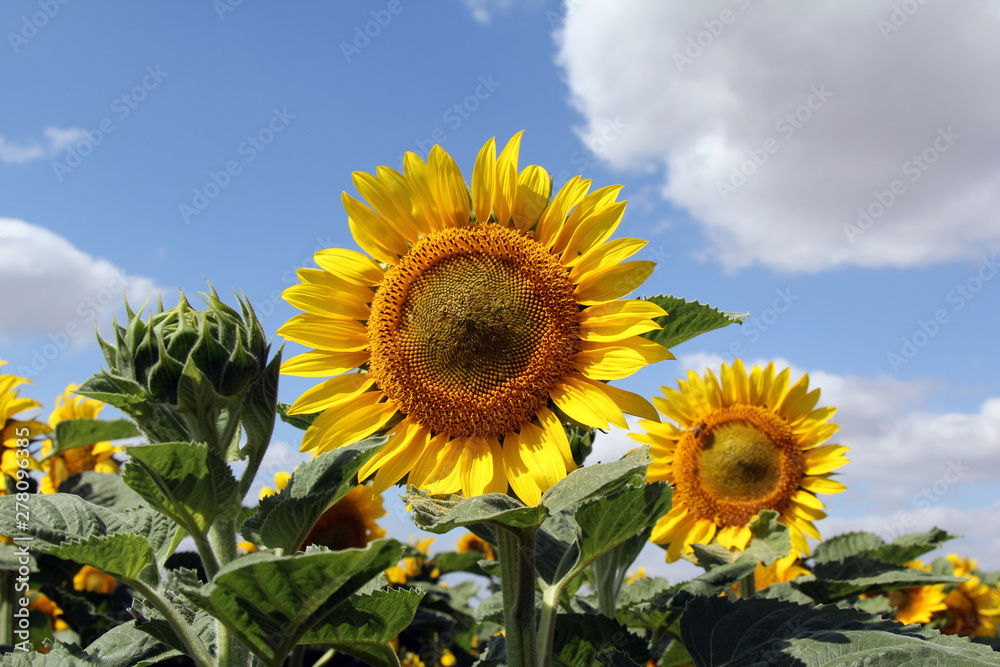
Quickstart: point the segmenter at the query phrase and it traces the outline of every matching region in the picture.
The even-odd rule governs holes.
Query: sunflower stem
[[[14,646],[14,612],[15,584],[12,570],[0,570],[0,644],[10,646]]]
[[[616,618],[616,604],[619,590],[618,585],[619,547],[597,557],[593,565],[595,573],[599,612],[610,618]]]
[[[498,542],[501,571],[501,587],[503,600],[508,663],[510,667],[537,667],[539,663],[536,641],[535,606],[535,528],[511,529],[504,527],[496,531]]]
[[[750,598],[756,596],[755,576],[755,572],[753,570],[739,581],[739,589],[740,597],[745,598]]]

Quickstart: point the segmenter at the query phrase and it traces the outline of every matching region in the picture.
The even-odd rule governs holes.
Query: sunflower
[[[48,494],[57,493],[59,485],[69,477],[80,472],[92,471],[116,474],[120,472],[120,466],[112,455],[123,450],[112,445],[108,440],[89,445],[73,448],[45,459],[41,465],[46,473],[40,484],[40,492]],[[71,383],[60,397],[56,398],[56,406],[49,418],[49,423],[53,430],[60,421],[78,419],[96,419],[105,405],[102,402],[72,395],[77,386]],[[50,452],[53,445],[51,440],[45,440],[42,444],[42,452],[43,456]]]
[[[97,593],[109,594],[113,592],[117,581],[112,577],[89,565],[84,565],[73,578],[73,585],[75,590],[80,591],[86,591]]]
[[[808,374],[789,388],[789,369],[775,375],[774,365],[755,366],[748,376],[740,359],[731,366],[722,364],[720,381],[710,369],[704,379],[690,370],[687,382],[678,381],[679,390],[663,387],[665,398],[653,398],[658,409],[677,424],[640,421],[647,432],[631,434],[638,441],[651,444],[652,463],[647,472],[648,481],[667,481],[674,485],[673,508],[655,525],[651,539],[658,544],[669,544],[666,557],[669,563],[692,551],[691,544],[706,544],[715,539],[726,548],[743,551],[752,536],[747,524],[762,510],[777,510],[780,522],[789,527],[793,550],[804,556],[810,552],[805,535],[820,539],[813,522],[826,516],[816,493],[839,493],[846,487],[830,478],[830,472],[848,462],[843,456],[848,447],[822,444],[839,428],[828,421],[835,408],[814,409],[821,391],[808,391]]]
[[[373,475],[376,494],[408,476],[408,484],[435,494],[513,492],[528,504],[538,504],[541,494],[575,467],[562,423],[569,420],[594,427],[627,426],[622,412],[656,420],[656,410],[643,398],[604,383],[629,376],[647,364],[674,357],[661,346],[638,335],[660,328],[652,319],[666,313],[652,302],[619,300],[647,279],[655,264],[648,261],[623,262],[646,244],[636,239],[607,240],[621,220],[626,202],[615,202],[620,185],[589,192],[590,180],[574,177],[550,201],[551,177],[535,164],[518,172],[519,132],[497,157],[493,138],[484,145],[474,164],[470,191],[452,157],[435,145],[427,161],[407,152],[402,173],[380,166],[375,175],[354,172],[354,182],[364,201],[342,194],[353,238],[367,254],[341,249],[320,250],[314,257],[320,269],[299,269],[300,284],[288,288],[282,296],[302,311],[278,330],[287,339],[316,349],[284,362],[284,374],[310,377],[336,376],[305,392],[290,408],[290,414],[321,413],[304,435],[302,450],[320,453],[383,431],[392,437],[360,471],[359,480]]]
[[[25,378],[6,374],[0,374],[0,436],[2,444],[2,455],[0,455],[0,470],[4,475],[4,483],[0,485],[0,496],[7,494],[6,476],[16,479],[19,471],[18,458],[26,459],[28,463],[27,469],[40,470],[39,466],[33,455],[17,457],[18,442],[23,443],[26,438],[29,442],[50,431],[49,426],[34,420],[18,420],[13,417],[23,411],[41,408],[41,404],[32,399],[19,397],[15,388],[30,381]],[[0,360],[0,368],[8,363]]]
[[[429,554],[429,547],[437,539],[431,536],[420,541],[411,536],[410,541],[423,556],[413,557],[404,557],[402,565],[396,565],[385,571],[388,581],[394,584],[401,585],[407,583],[408,579],[413,579],[423,574],[424,564]],[[439,571],[435,568],[430,574],[432,579],[436,579],[439,575]]]
[[[922,624],[929,623],[934,613],[946,610],[944,584],[891,590],[887,595],[889,603],[895,610],[897,620],[905,624]],[[906,567],[930,572],[932,567],[923,565],[922,561],[912,561],[905,563]]]
[[[487,560],[496,560],[492,546],[486,541],[471,533],[466,533],[457,540],[456,547],[457,553],[476,552],[482,554],[483,558]]]
[[[968,580],[957,584],[954,589],[950,591],[945,599],[946,608],[943,613],[946,621],[941,633],[971,637],[976,636],[993,637],[997,632],[998,615],[1000,617],[1000,588],[983,584],[977,574],[977,561],[959,558],[957,554],[951,554],[946,557],[952,564],[954,577],[968,577]]]
[[[301,549],[314,544],[337,550],[352,548],[364,548],[370,542],[385,536],[386,532],[375,521],[386,514],[381,497],[373,494],[370,486],[360,485],[350,491],[322,514],[304,540]],[[265,486],[260,493],[260,499],[279,492],[286,487],[291,477],[288,472],[280,472],[275,475],[276,490]],[[248,542],[241,542],[237,547],[248,553],[257,550],[255,546]]]

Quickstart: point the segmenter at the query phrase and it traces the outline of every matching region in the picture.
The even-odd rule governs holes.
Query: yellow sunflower
[[[78,591],[86,591],[97,593],[109,594],[113,592],[117,581],[112,577],[89,565],[84,565],[74,577],[73,581],[74,589]]]
[[[896,619],[905,624],[922,624],[929,623],[935,612],[945,611],[947,607],[945,600],[946,596],[944,591],[945,585],[941,584],[893,590],[888,593],[889,604],[895,609]],[[923,565],[922,561],[911,561],[904,564],[908,567],[930,572],[932,567]]]
[[[377,519],[386,514],[381,496],[373,495],[371,487],[360,484],[350,491],[322,514],[304,540],[301,549],[314,544],[337,550],[352,548],[363,548],[370,542],[385,536],[386,531],[377,524]],[[280,472],[275,475],[276,490],[265,486],[260,493],[260,498],[275,494],[284,489],[291,477],[288,472]],[[246,552],[256,551],[256,547],[248,542],[242,542],[237,546]]]
[[[709,369],[704,379],[690,370],[687,382],[678,381],[679,390],[663,387],[665,398],[653,398],[658,409],[677,424],[640,421],[647,432],[631,434],[638,441],[651,444],[652,463],[647,470],[648,481],[667,481],[674,485],[673,508],[654,527],[651,540],[668,546],[666,559],[669,563],[692,551],[691,544],[708,544],[713,538],[728,549],[744,550],[752,536],[747,525],[762,509],[778,511],[779,521],[789,527],[793,550],[804,556],[810,552],[805,535],[820,539],[813,522],[826,516],[816,493],[839,493],[846,487],[830,478],[830,473],[848,461],[842,456],[848,447],[821,444],[834,434],[839,426],[828,422],[835,408],[814,409],[821,391],[808,391],[808,374],[789,388],[789,369],[776,375],[773,363],[762,369],[756,365],[748,376],[740,359],[731,366],[722,364],[721,380]]]
[[[483,558],[487,560],[496,560],[492,546],[486,541],[471,533],[466,533],[457,540],[456,549],[457,553],[476,552],[482,554]]]
[[[16,479],[21,468],[18,464],[19,459],[27,461],[27,469],[40,470],[39,466],[33,455],[18,456],[19,443],[23,444],[26,439],[29,443],[50,430],[49,426],[34,420],[18,420],[13,417],[23,411],[41,408],[41,404],[32,399],[19,397],[16,387],[29,382],[26,378],[5,374],[0,374],[0,438],[2,438],[2,454],[0,454],[0,470],[4,475],[4,483],[0,484],[0,496],[7,494],[6,476]],[[0,368],[8,363],[0,360]]]
[[[120,466],[112,455],[123,450],[121,447],[112,446],[109,440],[67,450],[43,461],[42,466],[46,473],[40,484],[40,492],[48,494],[57,493],[59,485],[69,477],[80,472],[92,471],[116,474],[120,472]],[[102,402],[72,395],[77,385],[71,383],[60,397],[56,398],[56,406],[49,418],[49,424],[54,429],[56,425],[63,420],[82,419],[96,419],[105,405]],[[53,444],[51,440],[45,440],[42,444],[42,455],[46,455],[52,448]]]
[[[420,541],[411,536],[410,541],[423,556],[419,557],[404,557],[402,565],[396,565],[385,571],[388,582],[399,585],[406,584],[408,580],[420,576],[423,572],[423,566],[429,553],[430,545],[437,539],[431,536]],[[440,575],[436,568],[430,573],[431,579],[435,579]]]
[[[969,637],[974,636],[992,637],[997,633],[998,616],[1000,616],[1000,588],[983,584],[978,576],[974,574],[977,570],[977,561],[964,558],[959,558],[957,554],[951,554],[946,557],[953,564],[954,576],[967,577],[968,581],[960,582],[954,589],[950,591],[945,599],[946,608],[943,613],[947,624],[941,629],[942,633]]]
[[[674,357],[661,346],[638,335],[660,328],[652,319],[666,313],[650,301],[618,301],[646,280],[655,265],[647,261],[622,262],[646,245],[635,238],[607,241],[621,220],[626,202],[615,202],[620,185],[588,192],[591,182],[576,176],[550,199],[551,177],[535,164],[518,172],[519,132],[497,157],[493,138],[484,145],[474,164],[470,191],[452,157],[435,145],[426,163],[414,153],[405,154],[404,174],[379,166],[375,175],[354,172],[354,182],[365,203],[343,193],[353,238],[368,255],[346,249],[324,249],[314,256],[320,269],[299,269],[301,283],[284,291],[286,301],[305,312],[286,323],[278,334],[315,349],[284,362],[282,372],[299,376],[337,376],[307,391],[292,406],[290,414],[322,413],[304,435],[302,451],[324,452],[383,431],[392,437],[360,471],[360,480],[373,475],[376,494],[408,476],[408,483],[435,494],[513,492],[528,504],[538,504],[541,494],[575,467],[561,422],[571,420],[594,427],[627,426],[622,412],[656,420],[656,410],[643,398],[604,383],[629,376],[647,364]]]

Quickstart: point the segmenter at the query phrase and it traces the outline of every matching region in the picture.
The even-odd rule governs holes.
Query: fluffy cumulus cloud
[[[979,256],[1000,249],[1000,128],[992,111],[1000,102],[1000,90],[990,84],[1000,63],[1000,44],[992,37],[1000,28],[1000,5],[981,1],[953,5],[912,0],[859,3],[781,3],[735,0],[700,3],[647,2],[585,3],[568,0],[563,26],[554,34],[573,100],[587,121],[579,131],[594,150],[616,166],[626,168],[667,168],[663,194],[704,226],[710,253],[730,271],[758,263],[786,271],[811,272],[844,265],[908,267]],[[607,131],[616,122],[622,133]]]
[[[85,138],[85,132],[79,128],[72,128],[64,129],[50,126],[43,130],[44,141],[33,139],[18,141],[9,140],[0,134],[0,162],[7,164],[23,164],[27,162],[56,155],[59,151],[75,142]]]
[[[46,228],[15,219],[0,218],[0,307],[4,315],[0,323],[0,338],[40,336],[50,338],[53,345],[63,348],[67,345],[85,345],[95,341],[94,322],[106,323],[126,294],[131,303],[141,304],[161,290],[150,278],[133,275],[103,259],[93,257],[73,246],[68,240]]]

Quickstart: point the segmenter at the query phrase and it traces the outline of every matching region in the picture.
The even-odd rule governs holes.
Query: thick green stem
[[[160,596],[158,592],[141,582],[135,580],[126,582],[136,590],[155,608],[162,614],[174,630],[185,646],[188,656],[200,667],[217,667],[215,662],[204,644],[191,627],[172,604]]]
[[[755,578],[755,572],[753,570],[739,581],[739,592],[741,598],[749,598],[754,597],[756,593]]]
[[[507,656],[509,667],[537,667],[539,663],[536,642],[535,607],[535,529],[527,528],[517,531],[503,527],[495,530],[498,541],[505,623]]]
[[[540,667],[547,667],[551,664],[552,644],[554,638],[555,624],[561,597],[564,586],[560,585],[554,585],[543,589],[543,600],[538,635],[538,653],[540,657]]]
[[[235,521],[216,521],[208,532],[209,550],[218,563],[217,568],[222,567],[236,559]],[[216,620],[218,663],[220,667],[235,667],[249,664],[249,652],[220,620]]]
[[[207,577],[211,580],[219,570],[219,563],[208,539],[203,535],[191,535],[206,572]]]
[[[14,595],[15,593],[13,572],[6,570],[0,570],[0,645],[14,646]]]
[[[594,565],[599,612],[610,618],[615,618],[618,593],[618,577],[619,549],[615,548],[595,559]]]

